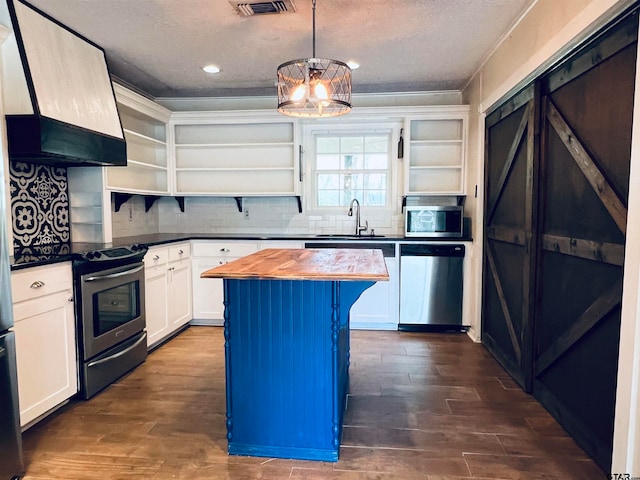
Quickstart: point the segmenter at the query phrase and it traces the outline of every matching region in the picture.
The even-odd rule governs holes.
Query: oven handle
[[[115,278],[130,274],[136,273],[143,269],[145,265],[143,265],[133,269],[106,275],[88,277],[82,280],[87,282],[94,281],[109,279]]]
[[[124,355],[138,346],[144,341],[146,341],[147,335],[145,334],[140,337],[136,342],[125,349],[115,354],[105,358],[88,363],[86,367],[91,367],[99,365],[110,361],[123,355]]]

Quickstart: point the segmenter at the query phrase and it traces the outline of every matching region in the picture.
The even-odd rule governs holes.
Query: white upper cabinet
[[[170,115],[170,111],[145,98],[114,83],[118,108],[125,136],[127,147],[127,167],[105,167],[105,187],[109,190],[128,193],[135,193],[157,195],[166,195],[170,193],[170,188],[167,155],[167,124]]]
[[[406,119],[405,126],[405,186],[404,190],[405,195],[464,195],[468,112],[468,107],[459,107],[453,111],[436,113],[423,117],[411,117]]]
[[[237,115],[233,112],[213,113],[176,113],[172,117],[175,186],[174,195],[260,196],[297,195],[300,190],[298,140],[298,127],[296,122],[270,112],[257,112],[250,114]]]

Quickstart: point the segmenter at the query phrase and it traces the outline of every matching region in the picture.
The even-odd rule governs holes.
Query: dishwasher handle
[[[465,253],[465,246],[461,244],[400,244],[400,256],[427,256],[450,257],[464,257]]]

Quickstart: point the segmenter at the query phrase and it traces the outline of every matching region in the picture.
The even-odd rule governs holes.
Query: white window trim
[[[360,123],[322,124],[309,124],[303,126],[302,143],[304,154],[304,187],[306,192],[305,199],[305,208],[307,212],[316,215],[333,215],[346,213],[346,207],[342,206],[330,207],[320,207],[315,204],[317,195],[315,181],[315,136],[320,134],[325,135],[335,134],[339,135],[356,134],[356,135],[382,133],[390,133],[390,159],[388,202],[387,206],[366,206],[367,211],[374,213],[387,213],[392,214],[396,212],[398,207],[398,196],[402,189],[401,183],[403,179],[401,164],[402,160],[397,158],[397,147],[400,131],[404,126],[402,121],[373,123],[365,122]]]

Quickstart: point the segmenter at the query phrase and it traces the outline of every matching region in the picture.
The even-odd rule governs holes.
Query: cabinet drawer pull
[[[30,286],[31,289],[35,289],[40,288],[46,285],[45,284],[45,283],[41,281],[34,281]]]
[[[220,251],[222,252],[226,252],[224,253],[230,252],[230,249],[226,248],[221,248]]]
[[[184,254],[184,252],[182,249],[178,251],[179,256],[180,255]]]
[[[157,260],[156,261],[160,259],[160,256],[156,254],[155,256],[154,254],[153,260]]]

